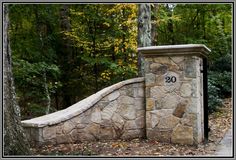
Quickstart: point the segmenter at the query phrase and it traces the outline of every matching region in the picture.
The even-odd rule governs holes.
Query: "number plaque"
[[[166,76],[165,78],[165,82],[168,83],[175,83],[176,81],[176,77],[174,76]]]

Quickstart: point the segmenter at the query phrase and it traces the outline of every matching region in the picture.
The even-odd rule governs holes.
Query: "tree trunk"
[[[4,118],[4,155],[26,155],[30,154],[29,144],[27,141],[21,125],[20,113],[20,109],[16,101],[16,95],[14,85],[12,70],[12,65],[11,54],[9,38],[8,31],[9,22],[8,13],[8,6],[4,4],[4,30],[3,34],[4,42],[3,54],[4,54],[3,58],[4,66],[4,98],[3,102]]]
[[[40,39],[41,45],[40,43],[41,54],[42,56],[41,57],[46,54],[45,50],[44,49],[47,44],[44,44],[44,38],[46,34],[47,34],[43,28],[44,27],[48,28],[48,26],[40,22],[39,16],[40,17],[38,12],[39,10],[38,6],[36,4],[34,7],[34,10],[36,18],[36,29],[38,33],[38,35]],[[46,67],[44,70],[44,73],[42,73],[44,85],[44,92],[46,99],[46,109],[45,114],[49,114],[50,109],[51,105],[51,100],[50,95],[48,89],[47,79],[46,75],[47,69]],[[42,59],[43,61],[43,58]]]
[[[124,57],[124,62],[127,62],[128,56],[126,52],[125,43],[126,39],[125,35],[126,37],[126,33],[128,29],[127,25],[126,27],[124,23],[122,23],[122,32],[123,30],[122,37],[122,50]],[[125,10],[123,7],[122,12],[122,17],[125,22],[126,20]]]
[[[150,4],[140,4],[139,7],[138,24],[138,47],[143,47],[150,46],[151,44],[151,8]]]
[[[70,39],[65,35],[62,33],[61,37],[60,38],[61,47],[59,52],[60,52],[59,58],[59,62],[61,67],[62,73],[62,78],[61,80],[63,84],[62,90],[63,108],[69,107],[69,106],[73,104],[72,100],[74,97],[70,94],[71,92],[69,81],[71,80],[71,76],[73,63],[72,54],[72,49],[70,45],[71,43]],[[69,5],[65,4],[61,6],[60,13],[60,29],[62,32],[70,32],[71,30],[71,26],[69,16]]]
[[[151,38],[152,46],[156,46],[157,44],[157,37],[158,39],[157,30],[157,18],[158,8],[158,4],[154,4],[152,9],[152,13],[151,22],[152,20],[151,27]]]
[[[92,56],[95,61],[96,59],[97,52],[96,49],[96,40],[97,36],[96,38],[97,32],[97,27],[95,19],[93,21],[93,29],[92,44],[92,51],[93,49]],[[95,84],[95,92],[99,91],[98,90],[98,66],[96,62],[93,67],[94,72]],[[98,11],[97,12],[98,14]]]
[[[50,110],[51,102],[51,100],[48,88],[46,73],[46,68],[45,71],[43,75],[44,81],[44,88],[46,99],[46,114],[49,114]]]
[[[139,5],[138,18],[138,47],[142,47],[151,46],[151,5],[149,4],[141,4]],[[139,76],[144,76],[143,73],[143,66],[145,66],[141,63],[143,62],[142,58],[140,54],[138,54],[138,66]]]
[[[167,26],[168,36],[169,34],[168,38],[169,44],[174,45],[175,43],[174,33],[174,29],[173,22],[171,18],[173,13],[171,12],[173,12],[170,6],[167,4],[166,6],[168,18],[169,16],[170,18],[168,21]]]

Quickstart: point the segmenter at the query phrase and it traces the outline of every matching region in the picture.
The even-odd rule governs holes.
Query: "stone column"
[[[191,44],[189,45],[156,46],[137,48],[143,57],[145,82],[146,104],[146,135],[148,139],[155,139],[164,142],[186,144],[200,144],[204,139],[203,92],[203,79],[202,75],[203,57],[205,57],[210,50],[204,45]]]

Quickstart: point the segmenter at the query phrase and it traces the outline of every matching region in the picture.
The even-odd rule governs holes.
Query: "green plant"
[[[231,72],[224,71],[222,72],[210,71],[209,74],[209,79],[212,85],[218,88],[219,89],[218,92],[218,96],[221,98],[223,98],[231,96]]]
[[[222,104],[222,100],[219,96],[219,90],[221,90],[214,85],[212,80],[210,79],[208,79],[208,112],[211,113],[215,112]]]
[[[223,98],[231,96],[231,72],[223,71],[224,72],[213,71],[209,71],[208,78],[208,102],[209,112],[212,113],[212,112],[217,111],[218,107],[220,107],[222,104],[222,100]]]
[[[231,72],[231,55],[229,54],[224,55],[223,57],[221,57],[214,62],[213,63],[210,67],[210,70],[219,72],[223,72],[228,71],[226,72]]]

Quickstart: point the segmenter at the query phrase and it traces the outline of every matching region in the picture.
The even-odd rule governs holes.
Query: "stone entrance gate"
[[[196,144],[201,143],[204,139],[204,120],[203,85],[203,77],[202,73],[203,65],[203,59],[210,50],[205,45],[193,45],[156,46],[140,48],[138,50],[142,55],[142,69],[143,77],[123,81],[106,88],[87,98],[63,110],[43,116],[23,121],[22,124],[31,142],[39,145],[47,143],[54,144],[111,139],[123,139],[142,138],[155,139],[166,142],[185,144]]]

